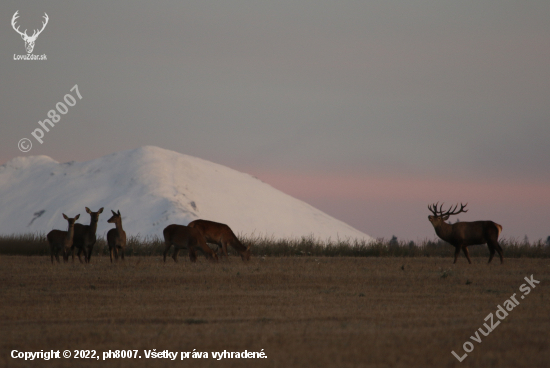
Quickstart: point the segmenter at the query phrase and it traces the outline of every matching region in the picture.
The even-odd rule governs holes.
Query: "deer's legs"
[[[189,246],[189,255],[191,262],[196,262],[197,257],[196,252],[193,246]]]
[[[166,239],[164,242],[164,252],[163,256],[164,260],[164,263],[166,263],[166,255],[167,255],[169,250],[172,245],[172,243],[169,243]]]
[[[87,256],[86,259],[87,263],[90,263],[92,251],[93,251],[94,244],[91,244],[89,248],[85,254]]]
[[[488,246],[490,253],[490,255],[488,263],[492,263],[491,262],[495,254],[495,249],[493,245],[489,243],[488,242]]]
[[[471,264],[472,264],[471,260],[469,256],[469,252],[466,246],[465,245],[462,249],[470,265]]]
[[[460,252],[460,246],[456,246],[455,249],[454,262],[452,263],[456,264],[458,256]]]
[[[177,245],[175,245],[175,247],[174,251],[172,255],[172,257],[177,264],[178,261],[178,254],[180,249],[179,249]]]
[[[81,248],[79,248],[77,254],[78,258],[80,262],[80,263],[84,263],[81,258],[81,256],[83,249]],[[74,254],[73,252],[73,256],[74,257]],[[75,259],[73,258],[73,260]]]
[[[228,254],[227,250],[228,242],[226,240],[222,240],[222,247],[223,253],[228,259]]]
[[[215,252],[217,255],[219,259],[224,259],[222,258],[226,255],[223,252],[223,247],[221,243],[217,245],[216,252]],[[226,258],[227,260],[227,257]]]
[[[493,258],[495,251],[498,252],[500,259],[502,265],[503,262],[502,249],[498,243],[498,241],[494,242],[488,242],[488,244],[491,254],[490,253],[490,258],[488,263],[490,263]]]
[[[495,247],[498,253],[500,258],[501,263],[502,265],[503,261],[502,249],[499,244],[497,240]]]
[[[110,251],[110,260],[112,264],[113,262],[113,256],[114,250],[111,246]]]
[[[206,258],[212,258],[212,260],[217,260],[217,256],[215,252],[205,243],[207,242],[199,242],[200,245],[204,253]],[[190,245],[189,250],[193,249],[193,253],[194,251],[194,247]]]
[[[58,251],[54,248],[52,248],[51,251],[51,261],[53,265],[54,263],[54,257],[56,258],[58,263],[59,263],[58,255]]]

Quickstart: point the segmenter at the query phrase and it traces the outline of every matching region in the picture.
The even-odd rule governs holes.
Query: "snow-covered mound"
[[[66,230],[67,222],[62,217],[62,212],[71,217],[81,214],[80,223],[88,224],[90,216],[85,212],[85,206],[96,212],[101,207],[106,207],[99,219],[97,234],[102,235],[112,227],[107,221],[111,214],[111,209],[121,211],[124,230],[129,235],[162,236],[162,230],[168,225],[174,223],[186,225],[191,221],[200,218],[228,224],[236,234],[273,237],[277,239],[310,236],[320,240],[359,239],[372,240],[369,236],[297,199],[290,197],[254,177],[208,161],[152,146],[146,146],[138,149],[120,152],[86,162],[59,163],[46,156],[17,157],[0,167],[0,234],[45,233],[54,228]]]

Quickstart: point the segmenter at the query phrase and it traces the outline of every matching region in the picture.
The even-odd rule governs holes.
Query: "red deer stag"
[[[496,250],[500,256],[501,264],[503,263],[502,249],[498,242],[498,238],[502,230],[502,226],[491,221],[459,222],[451,225],[445,222],[451,215],[455,215],[468,211],[463,209],[467,206],[462,204],[460,210],[456,211],[458,203],[454,208],[450,207],[448,211],[444,212],[442,210],[443,203],[438,210],[438,202],[432,206],[427,206],[433,215],[428,216],[429,221],[431,222],[439,238],[449,243],[455,247],[455,252],[454,263],[456,263],[461,248],[462,249],[469,263],[472,264],[467,247],[471,245],[476,245],[487,244],[490,251],[490,257],[488,263],[492,261]]]
[[[64,262],[68,262],[68,256],[73,244],[74,229],[75,221],[79,219],[79,214],[73,218],[69,218],[64,213],[63,216],[68,222],[68,231],[54,230],[50,231],[47,235],[47,239],[49,243],[51,251],[51,259],[52,265],[54,262],[54,255],[55,257],[59,264],[59,253],[62,252],[63,256]]]
[[[124,251],[126,244],[126,234],[122,227],[121,215],[119,209],[117,213],[111,210],[113,215],[107,222],[115,224],[116,228],[109,230],[107,234],[107,240],[110,252],[110,256],[111,264],[113,261],[113,254],[117,262],[118,260],[118,254],[120,250],[122,260],[124,260]]]
[[[90,262],[91,253],[96,242],[96,232],[99,215],[103,212],[103,207],[96,212],[92,212],[88,207],[85,207],[87,213],[90,214],[90,225],[75,224],[73,245],[72,252],[72,258],[74,263],[74,248],[78,248],[78,257],[80,262],[83,263],[81,257],[81,253],[84,252],[85,262],[88,263]]]
[[[192,262],[196,262],[196,247],[201,247],[207,257],[210,256],[213,261],[217,261],[218,258],[215,252],[210,249],[201,233],[196,229],[181,225],[172,224],[166,227],[163,231],[165,241],[164,262],[166,262],[166,256],[171,246],[174,245],[174,251],[172,257],[176,263],[178,260],[178,253],[181,248],[187,248],[189,251],[189,256]]]
[[[223,254],[228,258],[227,248],[229,244],[231,246],[240,254],[243,261],[248,261],[250,258],[250,247],[245,247],[238,239],[228,225],[220,223],[198,219],[200,220],[195,220],[188,224],[188,227],[190,227],[198,229],[204,237],[207,243],[215,244],[218,246],[218,253]],[[219,248],[222,248],[223,253],[219,253]]]

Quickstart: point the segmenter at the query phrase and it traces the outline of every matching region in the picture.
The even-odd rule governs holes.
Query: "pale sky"
[[[492,220],[504,226],[502,237],[534,240],[550,236],[550,1],[453,1],[449,0],[371,1],[262,1],[195,1],[31,2],[3,1],[0,5],[0,164],[18,156],[47,155],[61,162],[88,160],[122,150],[153,145],[216,162],[251,174],[376,238],[396,236],[404,241],[435,237],[426,205],[437,201],[469,203],[469,213],[458,216],[461,221]],[[76,83],[83,96],[38,143],[30,134]],[[47,54],[47,61],[14,61],[14,55],[26,55],[23,39],[12,29],[11,18],[18,9],[20,30],[41,28],[45,11],[50,22],[36,40],[34,55]],[[21,138],[30,138],[34,147],[24,154],[16,147]]]

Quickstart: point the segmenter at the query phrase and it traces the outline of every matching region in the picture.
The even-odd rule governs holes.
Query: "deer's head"
[[[118,213],[111,210],[113,215],[112,216],[109,220],[106,221],[109,223],[116,223],[117,221],[117,220],[121,219],[121,215],[119,210],[118,209]]]
[[[241,253],[241,257],[243,261],[249,261],[250,259],[251,252],[250,251],[250,246],[248,246],[245,251]]]
[[[63,217],[68,221],[69,227],[75,226],[74,225],[76,220],[78,220],[80,215],[78,214],[73,218],[69,218],[68,216],[63,213]]]
[[[444,212],[442,210],[443,202],[438,210],[438,202],[432,206],[428,205],[428,209],[432,212],[433,215],[427,216],[429,220],[435,228],[441,226],[444,222],[448,220],[451,215],[456,215],[463,212],[467,212],[468,211],[463,209],[468,205],[466,204],[464,205],[460,204],[461,208],[457,212],[458,203],[454,208],[451,206],[448,211]]]
[[[97,223],[98,222],[99,214],[101,214],[103,211],[103,207],[98,210],[100,211],[95,212],[91,211],[88,207],[85,207],[87,213],[90,214],[91,218],[91,222],[93,223]]]
[[[43,31],[49,19],[46,13],[43,17],[46,21],[42,22],[43,26],[41,30],[34,30],[33,34],[29,37],[26,32],[27,30],[26,28],[24,32],[19,31],[19,26],[15,26],[16,20],[19,16],[17,10],[12,18],[12,22],[11,23],[14,30],[21,35],[22,38],[25,42],[25,46],[27,53],[31,54],[35,46],[35,42],[40,33]]]

